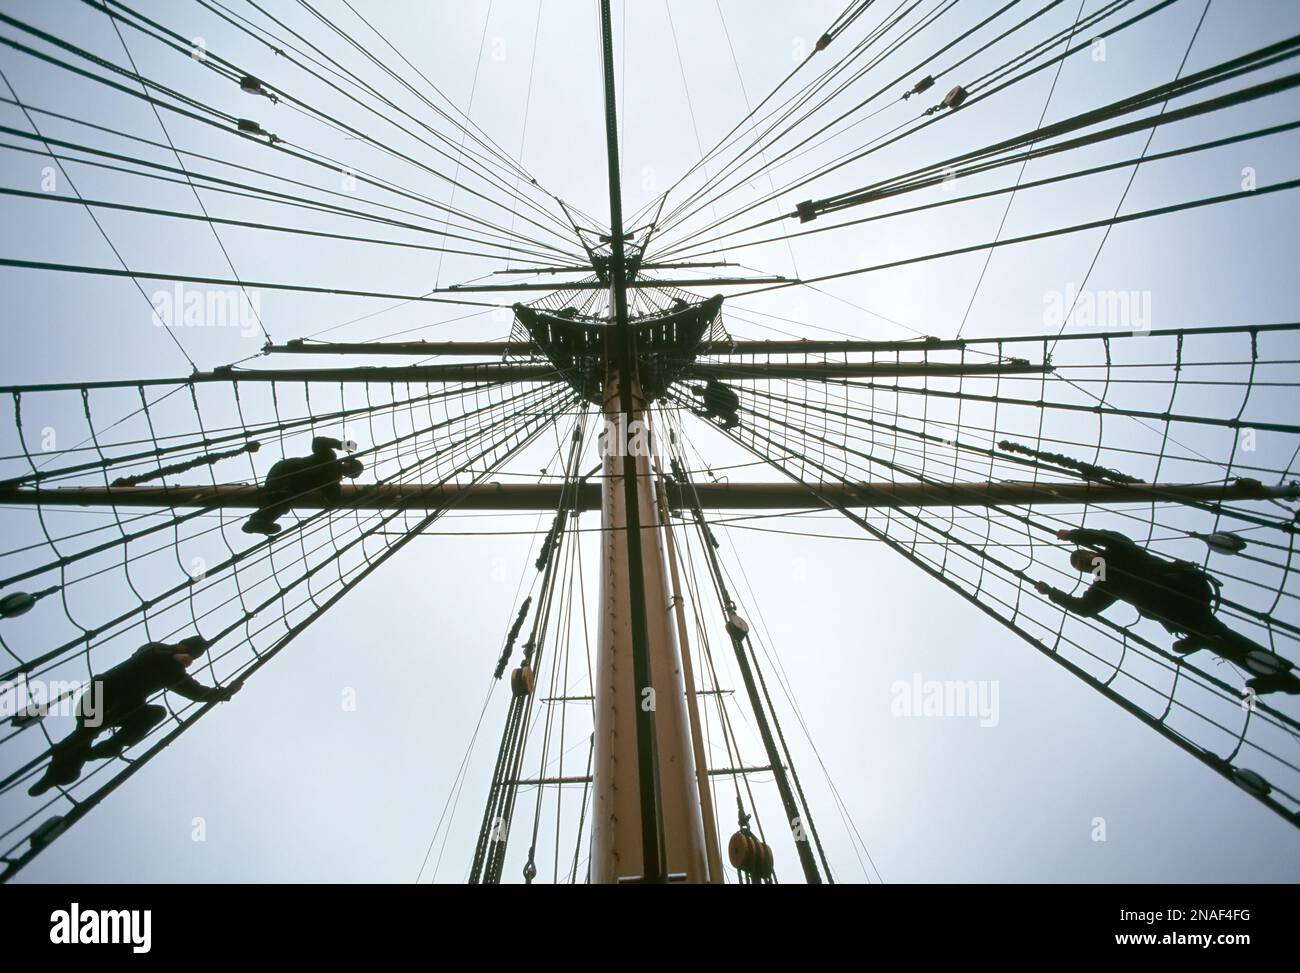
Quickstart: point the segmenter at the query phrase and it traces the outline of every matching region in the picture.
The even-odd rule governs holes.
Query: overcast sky
[[[843,881],[1295,881],[1300,869],[1296,830],[892,552],[841,521],[819,517],[750,522],[791,532],[718,529],[738,599],[762,635],[765,665],[783,674],[777,705],[836,876]],[[241,695],[205,718],[25,869],[23,881],[464,881],[510,692],[489,679],[549,516],[448,517],[400,552],[251,679]],[[586,0],[355,3],[377,30],[550,193],[599,220],[609,212],[596,5]],[[843,6],[836,2],[614,2],[625,210],[651,204],[795,66]],[[904,338],[968,336],[1043,334],[1052,298],[1084,280],[1102,237],[1097,230],[996,251],[983,275],[984,252],[729,300],[723,315],[732,336]],[[842,192],[1026,130],[1113,100],[1186,74],[1297,32],[1300,7],[1285,0],[1214,0],[1188,55],[1204,0],[1182,0],[1107,43],[1103,59],[1086,50],[990,101],[757,211],[756,218],[790,211],[799,200]],[[1298,297],[1292,192],[1115,227],[1091,270],[1088,287],[1147,295],[1152,328],[1293,321]],[[31,270],[0,267],[4,306],[3,384],[180,376],[258,355],[261,327],[156,328],[149,298],[162,284]],[[100,210],[101,227],[132,270],[228,278],[231,262],[242,279],[413,295],[501,270],[505,262],[221,227],[222,251],[205,223]],[[312,152],[508,225],[520,217],[492,207],[293,108],[248,95],[188,57],[122,28],[139,72]],[[994,239],[1006,202],[995,199],[727,254],[730,272],[814,276]],[[259,319],[276,342],[298,337],[504,339],[511,325],[503,310],[264,289],[257,294]],[[196,3],[140,0],[133,7],[397,151],[435,156]],[[1295,177],[1295,132],[1141,167],[1124,201],[1125,212],[1239,190],[1247,166],[1262,185]],[[163,133],[148,104],[5,48],[0,67],[19,102],[157,141]],[[12,196],[0,202],[0,256],[103,267],[121,266],[82,206]],[[1080,4],[1067,0],[915,99],[876,101],[881,112],[772,174],[777,187],[919,114],[955,83],[972,80],[1074,20]],[[1111,216],[1130,178],[1129,168],[1015,197],[1002,237]],[[171,140],[181,148],[346,191],[336,167],[312,168],[208,125],[163,113]],[[890,687],[919,678],[997,686],[996,726],[971,717],[900,718]],[[79,1],[17,2],[0,9],[122,65],[128,61],[109,17]],[[998,3],[965,0],[839,99],[846,110],[994,11]],[[277,0],[260,5],[423,119],[429,111],[300,4]],[[188,187],[68,164],[81,196],[197,213]],[[1157,132],[1149,152],[1294,119],[1295,92]],[[203,193],[212,216],[414,239],[236,196]],[[570,872],[581,788],[565,789],[558,857],[553,792],[540,819],[539,882]],[[0,632],[20,658],[55,645],[70,624],[54,598]],[[26,399],[25,429],[54,428],[69,446],[89,435],[78,396]],[[171,153],[47,115],[33,115],[43,134],[175,165]],[[424,93],[429,87],[337,0],[310,5]],[[136,601],[116,565],[75,604],[81,622],[100,621]],[[2,186],[40,192],[49,158],[13,150],[7,137],[0,158]],[[1025,179],[1141,154],[1145,131],[1062,162],[1031,163]],[[572,706],[561,747],[564,775],[582,774],[591,716]],[[752,459],[688,417],[693,444],[719,472]],[[557,475],[557,436],[551,432],[499,480]],[[504,880],[519,881],[536,794],[525,792]],[[41,539],[32,510],[3,510],[6,550]],[[571,694],[586,693],[579,607],[570,628]],[[8,829],[37,807],[21,788],[0,795],[0,821]],[[581,543],[587,610],[595,610],[597,543],[589,532]],[[879,24],[894,5],[879,1],[817,63]],[[239,422],[230,394],[203,393],[207,422]],[[142,639],[138,630],[102,647],[96,671],[125,657]],[[194,411],[182,394],[158,420],[194,433]],[[1113,425],[1106,433],[1132,449],[1153,449],[1150,430]],[[752,787],[769,823],[780,814],[769,776],[755,775]],[[766,174],[716,206],[719,216],[769,190]],[[798,880],[791,841],[773,836],[783,882]],[[756,735],[736,709],[746,764],[765,762]],[[5,748],[5,773],[37,752],[34,734]],[[717,788],[723,842],[735,827],[735,795]],[[180,569],[175,561],[138,568],[145,587]],[[266,396],[251,391],[247,408],[263,423],[276,416]],[[106,424],[133,408],[130,394],[100,405]],[[69,511],[56,524],[112,523],[106,514]],[[720,687],[741,690],[733,665],[719,652]],[[3,126],[31,131],[23,112],[3,102]],[[1025,0],[1000,22],[1003,30],[1045,4]],[[1232,415],[1236,399],[1199,403],[1205,414]],[[985,30],[919,74],[976,49]],[[243,0],[229,8],[284,35]],[[2,453],[19,453],[8,406]],[[1151,388],[1142,408],[1165,409],[1165,391]],[[774,479],[775,473],[743,467],[733,479]],[[192,158],[195,168],[269,185]],[[248,542],[232,518],[226,535],[237,550]],[[1283,735],[1277,749],[1294,761],[1296,740]],[[339,359],[293,358],[288,365],[337,364]],[[363,447],[383,437],[349,426]],[[305,414],[295,389],[283,414]],[[1225,459],[1223,440],[1195,441]],[[337,385],[315,399],[338,408]],[[710,760],[729,760],[714,734]],[[1274,458],[1296,443],[1265,444]],[[1276,705],[1300,716],[1294,696]]]

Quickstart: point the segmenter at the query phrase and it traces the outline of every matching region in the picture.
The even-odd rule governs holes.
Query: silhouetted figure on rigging
[[[737,393],[728,386],[713,378],[709,378],[704,388],[696,387],[691,390],[702,399],[702,409],[697,414],[704,418],[718,418],[725,429],[730,429],[738,424],[739,399]]]
[[[344,477],[355,478],[363,472],[365,466],[355,457],[338,458],[336,450],[343,449],[343,443],[336,439],[318,436],[313,439],[311,456],[284,459],[273,465],[267,475],[262,492],[261,506],[243,525],[243,532],[270,535],[278,534],[282,528],[276,521],[293,507],[294,503],[317,498],[329,506],[336,506],[341,500],[341,481]]]
[[[1300,693],[1300,683],[1289,661],[1229,628],[1215,616],[1218,582],[1197,565],[1185,561],[1167,560],[1148,551],[1120,532],[1079,528],[1058,531],[1057,538],[1088,546],[1071,552],[1070,564],[1082,573],[1094,573],[1094,581],[1082,596],[1072,596],[1040,581],[1034,587],[1056,604],[1084,617],[1094,617],[1119,600],[1128,603],[1143,616],[1159,622],[1167,631],[1179,636],[1172,649],[1184,655],[1203,648],[1256,674],[1246,684],[1257,693],[1275,692]]]
[[[42,778],[30,787],[28,793],[35,797],[57,785],[66,785],[77,781],[87,760],[113,758],[143,739],[168,714],[165,706],[147,703],[149,696],[165,689],[197,702],[228,701],[241,687],[243,682],[236,682],[227,687],[208,687],[189,676],[186,670],[208,647],[209,643],[200,636],[192,636],[176,643],[149,642],[139,648],[131,657],[101,675],[93,677],[91,686],[78,707],[77,725],[71,734],[52,747],[51,760]],[[114,730],[111,736],[97,744],[93,742],[101,732]]]

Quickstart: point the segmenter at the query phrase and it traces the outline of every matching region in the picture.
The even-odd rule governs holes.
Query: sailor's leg
[[[112,736],[91,748],[90,756],[94,758],[108,758],[118,756],[127,748],[143,740],[154,727],[166,717],[166,708],[160,705],[145,705],[140,705],[122,719]]]
[[[1226,657],[1256,674],[1268,674],[1290,668],[1290,664],[1269,649],[1232,629],[1216,619],[1217,629],[1216,645]]]
[[[1213,638],[1207,646],[1218,655],[1245,669],[1250,675],[1246,685],[1258,693],[1275,692],[1300,693],[1300,681],[1294,672],[1292,663],[1266,647],[1230,628],[1217,618],[1213,618]]]
[[[29,788],[28,795],[37,796],[57,785],[66,785],[75,782],[79,777],[90,752],[92,743],[100,728],[88,727],[79,719],[76,727],[69,736],[51,747],[51,760],[43,776]]]
[[[1287,669],[1273,674],[1253,677],[1247,681],[1247,686],[1257,694],[1263,694],[1275,692],[1281,692],[1293,695],[1300,694],[1300,679],[1294,670]]]
[[[1186,654],[1205,648],[1231,659],[1236,653],[1236,645],[1234,641],[1234,633],[1215,616],[1209,606],[1204,605],[1191,612],[1181,613],[1167,623],[1169,627],[1185,633],[1184,637],[1177,640],[1172,647],[1177,653]]]
[[[279,533],[282,528],[276,521],[291,508],[289,503],[281,501],[269,503],[256,511],[250,516],[242,528],[245,533],[272,535]]]

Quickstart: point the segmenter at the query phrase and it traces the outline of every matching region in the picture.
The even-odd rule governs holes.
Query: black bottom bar
[[[224,961],[292,959],[298,965],[320,958],[336,968],[343,959],[409,956],[414,948],[435,960],[454,957],[470,944],[482,944],[503,960],[522,955],[509,916],[526,907],[531,929],[544,931],[567,960],[613,969],[618,961],[591,927],[617,928],[634,896],[643,927],[663,929],[663,938],[646,948],[656,953],[714,955],[735,934],[746,944],[761,936],[772,947],[850,957],[884,956],[924,969],[937,959],[962,957],[979,968],[1019,958],[1049,960],[1103,952],[1148,963],[1155,957],[1181,961],[1199,953],[1226,964],[1279,955],[1293,943],[1295,886],[857,886],[842,884],[831,887],[762,886],[757,889],[678,887],[656,893],[593,886],[549,890],[534,885],[515,898],[509,888],[359,886],[14,886],[0,889],[6,958],[15,970],[23,958],[54,959],[76,948],[80,957],[156,958],[167,963],[202,956],[204,967]],[[682,896],[699,896],[690,907],[709,909],[709,923],[681,923]],[[119,943],[90,943],[92,923],[85,914],[102,910],[129,915],[92,921],[96,939],[117,927]],[[132,954],[146,944],[143,910],[148,910],[148,953]],[[575,905],[582,906],[583,923],[573,923]]]

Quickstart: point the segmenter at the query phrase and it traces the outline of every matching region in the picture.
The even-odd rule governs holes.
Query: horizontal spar
[[[582,776],[570,776],[511,780],[504,783],[513,786],[527,786],[577,784],[589,784],[594,779],[589,775]],[[740,776],[751,774],[772,772],[773,768],[770,764],[765,766],[710,768],[707,772],[709,776]]]
[[[1021,360],[982,364],[965,364],[918,362],[752,362],[731,364],[697,363],[691,365],[688,376],[740,380],[760,380],[766,378],[822,380],[845,378],[885,378],[1028,374],[1041,374],[1052,370],[1051,365],[1037,365]],[[467,381],[546,381],[559,378],[561,374],[554,365],[542,363],[501,362],[393,367],[364,367],[323,369],[251,370],[225,373],[224,378],[245,381],[410,382],[425,383]],[[210,380],[205,372],[198,380]]]
[[[541,382],[557,380],[563,376],[555,366],[547,362],[495,362],[384,367],[355,366],[341,368],[236,370],[225,368],[195,376],[198,381],[225,380],[295,382],[299,381],[346,382],[418,382]]]
[[[993,482],[931,484],[918,482],[867,482],[856,484],[822,484],[812,488],[792,483],[701,483],[691,487],[702,508],[736,510],[790,510],[830,506],[875,507],[1096,504],[1173,501],[1210,502],[1298,498],[1300,490],[1295,484],[1268,486],[1252,480],[1238,480],[1228,484],[1140,484]],[[428,485],[422,484],[342,485],[342,507],[369,510],[389,510],[400,507],[423,510],[445,507],[458,510],[553,511],[566,499],[575,501],[579,511],[600,508],[601,484],[588,482],[566,488],[560,483],[536,484]],[[262,491],[251,485],[193,486],[67,487],[47,489],[0,489],[0,505],[252,508],[259,506]],[[680,486],[667,483],[670,507],[683,508]],[[294,505],[300,509],[322,509],[320,500],[305,498]]]
[[[284,344],[266,344],[262,350],[269,354],[287,353],[292,354],[445,357],[470,357],[501,358],[534,354],[534,350],[527,344],[498,341],[454,341],[354,342],[307,342],[302,339],[294,339]],[[699,345],[695,353],[702,358],[716,356],[812,355],[870,353],[882,351],[877,342],[835,341],[730,341],[726,342],[705,342]],[[913,342],[907,351],[927,351],[924,346]],[[1001,359],[1003,363],[1027,364],[1024,359]],[[913,366],[924,367],[930,363],[918,360]],[[895,352],[901,349],[882,349]],[[998,365],[996,360],[989,365]]]
[[[698,363],[691,366],[687,376],[738,380],[787,379],[830,380],[845,378],[889,378],[1027,374],[1040,374],[1051,371],[1052,367],[1016,360],[989,364],[961,364],[918,362],[757,362],[730,364]],[[497,362],[386,367],[231,371],[223,377],[246,381],[399,382],[427,383],[450,382],[542,382],[561,378],[561,373],[553,364],[538,362]]]
[[[504,284],[496,285],[476,284],[452,285],[442,289],[438,293],[471,293],[531,291],[607,290],[610,286],[608,281],[594,280]],[[733,286],[763,284],[794,283],[787,278],[782,276],[765,276],[761,277],[738,277],[698,279],[633,279],[625,281],[628,289],[644,288],[675,288]]]
[[[474,357],[503,358],[509,355],[528,355],[533,352],[529,345],[499,341],[429,341],[423,340],[396,342],[308,342],[304,339],[293,339],[284,344],[267,343],[262,350],[268,354],[365,355]]]
[[[227,366],[178,378],[47,384],[0,387],[0,394],[213,383],[220,382],[261,383],[296,383],[300,382],[401,384],[549,382],[566,377],[555,365],[541,360],[395,366],[357,366],[329,368],[271,369],[237,369]],[[827,381],[855,378],[922,378],[988,375],[1040,374],[1052,371],[1051,365],[1036,365],[1018,359],[986,364],[960,364],[917,362],[750,362],[733,364],[701,363],[692,365],[686,377],[739,380],[796,379]]]
[[[1155,329],[1147,331],[1112,331],[965,339],[911,339],[886,341],[844,340],[741,340],[726,342],[705,342],[697,351],[700,356],[785,354],[831,354],[960,351],[973,346],[1014,343],[1052,343],[1075,340],[1130,339],[1169,336],[1189,337],[1294,331],[1300,330],[1300,322],[1184,329]],[[500,341],[475,342],[471,341],[323,342],[306,343],[303,339],[294,339],[282,345],[268,344],[263,350],[270,353],[395,355],[430,356],[434,355],[500,357],[514,353],[527,353],[529,348]]]
[[[530,362],[491,362],[390,367],[360,366],[333,368],[273,369],[237,369],[226,366],[177,378],[103,381],[78,383],[54,383],[0,387],[0,394],[53,391],[76,391],[86,389],[131,388],[228,382],[267,383],[326,382],[331,383],[470,383],[551,382],[564,377],[554,365],[540,361]]]
[[[269,343],[261,349],[268,354],[360,355],[375,356],[431,356],[503,358],[509,355],[527,355],[533,352],[529,344],[498,341],[431,341],[423,340],[392,342],[308,342],[303,339],[293,339],[284,344]],[[868,353],[882,350],[877,342],[835,341],[796,341],[751,341],[705,342],[698,346],[696,353],[701,356],[744,356],[778,354],[845,354],[857,352]],[[914,342],[902,351],[925,351],[925,347]]]
[[[531,267],[525,270],[511,269],[492,271],[494,276],[508,275],[523,276],[563,273],[578,273],[590,275],[594,268],[590,265],[586,266],[577,266],[571,265],[554,267]],[[733,267],[739,265],[728,261],[685,261],[664,263],[657,262],[639,264],[638,272],[653,270]]]
[[[932,362],[762,362],[729,364],[695,363],[687,374],[705,378],[740,380],[779,379],[801,379],[813,381],[828,381],[847,378],[961,377],[987,375],[1043,374],[1052,372],[1052,365],[1037,365],[1021,360],[981,364],[967,364]]]

